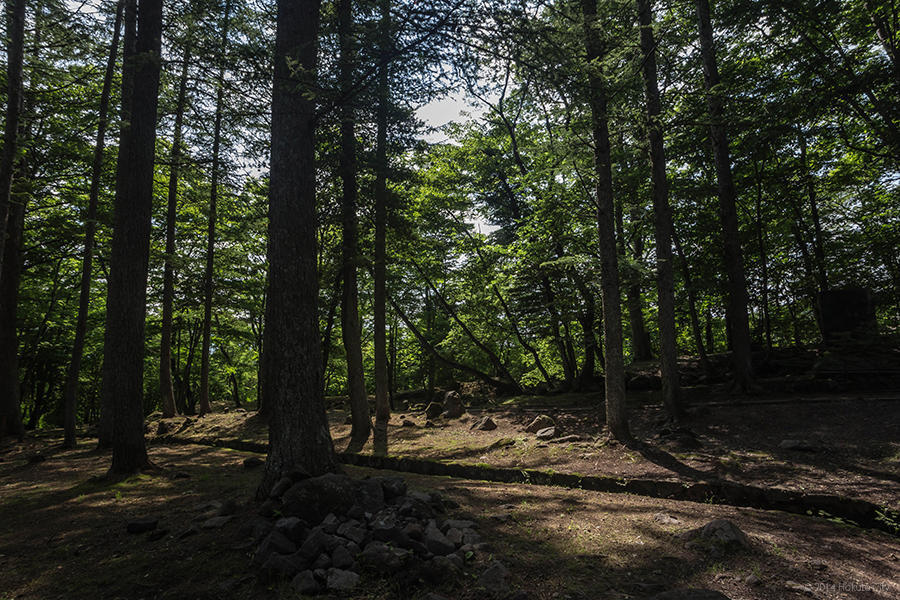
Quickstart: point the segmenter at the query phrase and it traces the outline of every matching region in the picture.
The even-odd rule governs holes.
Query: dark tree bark
[[[603,307],[605,374],[606,424],[612,436],[622,441],[631,440],[627,413],[621,317],[621,300],[615,236],[615,223],[609,132],[608,127],[607,98],[601,63],[605,50],[597,29],[597,0],[582,0],[585,49],[589,63],[587,67],[596,178],[597,219],[601,260],[601,295]]]
[[[660,339],[660,367],[663,402],[671,419],[677,422],[681,419],[680,390],[677,357],[674,287],[674,270],[672,244],[673,219],[669,201],[664,142],[661,124],[661,101],[657,78],[656,45],[653,31],[652,0],[637,0],[641,47],[644,61],[642,72],[646,101],[650,161],[656,249],[656,270],[658,302],[658,324]],[[692,307],[694,323],[696,322],[696,310]]]
[[[149,466],[143,432],[143,383],[144,335],[153,192],[154,161],[160,68],[160,53],[162,26],[162,0],[141,0],[138,9],[138,31],[135,44],[135,53],[130,59],[133,63],[132,101],[130,107],[130,122],[125,127],[128,131],[120,148],[117,176],[117,190],[113,220],[114,224],[109,273],[102,390],[105,405],[111,408],[110,432],[113,453],[110,474],[133,473]]]
[[[565,340],[560,333],[560,316],[555,303],[555,295],[549,278],[545,275],[541,275],[540,283],[547,311],[550,316],[550,321],[551,335],[553,336],[560,358],[563,369],[564,383],[567,390],[573,389],[575,378],[575,366],[572,362],[566,348]]]
[[[122,70],[120,86],[120,112],[119,150],[118,161],[124,160],[124,150],[129,144],[128,139],[131,133],[130,118],[134,76],[137,29],[137,0],[125,0],[124,19]],[[101,413],[98,428],[98,447],[103,448],[110,448],[112,443],[113,407],[107,403],[115,398],[109,394],[104,394],[101,389]],[[114,212],[124,188],[127,176],[117,163],[116,186],[114,204]]]
[[[390,0],[380,0],[380,32],[380,58],[377,94],[377,110],[375,204],[374,307],[374,350],[375,404],[376,412],[373,439],[375,455],[386,455],[388,447],[388,425],[390,413],[386,334],[386,236],[388,195],[387,184],[389,167],[387,156],[387,139],[389,100],[389,59],[391,54],[390,11]]]
[[[648,361],[653,358],[652,347],[645,323],[642,304],[642,293],[640,281],[640,274],[632,266],[627,266],[623,275],[625,283],[625,300],[631,331],[632,352],[634,361]],[[620,203],[616,208],[616,215],[617,243],[618,251],[624,263],[627,259],[627,250],[630,246],[624,223],[624,210]],[[643,239],[636,233],[633,246],[631,247],[633,260],[640,261],[643,253]]]
[[[764,190],[763,181],[763,171],[765,163],[758,165],[754,160],[754,168],[756,179],[756,198],[755,207],[757,230],[757,240],[759,249],[761,278],[760,284],[761,293],[762,323],[767,347],[770,351],[772,348],[772,339],[769,300],[769,281],[766,224],[762,212]]]
[[[355,131],[354,69],[355,63],[352,0],[339,0],[337,5],[338,19],[338,33],[340,45],[339,74],[341,85],[342,104],[340,109],[341,125],[341,146],[339,164],[342,186],[342,217],[343,227],[342,250],[343,269],[342,308],[342,337],[347,361],[349,401],[352,417],[350,440],[347,451],[360,452],[369,437],[372,427],[364,378],[361,341],[361,327],[358,310],[357,264],[359,260],[357,222],[357,166]]]
[[[183,129],[184,113],[187,107],[187,88],[191,55],[190,41],[186,39],[183,54],[176,107],[168,186],[166,226],[166,250],[164,264],[162,312],[160,355],[160,382],[162,413],[165,418],[173,417],[176,412],[175,392],[173,384],[171,347],[174,295],[174,273],[175,239],[177,222],[178,192],[181,164],[184,155],[183,142]]]
[[[320,0],[278,0],[272,120],[271,162],[269,196],[268,284],[262,362],[261,366],[263,403],[269,414],[269,451],[263,479],[258,490],[258,497],[267,497],[272,486],[286,473],[298,469],[316,475],[336,470],[337,463],[325,413],[317,310],[318,292],[316,233],[315,101],[309,93],[315,86]]]
[[[11,210],[11,189],[18,146],[19,124],[23,94],[22,78],[24,55],[24,38],[26,7],[27,0],[8,0],[5,4],[8,37],[7,48],[7,102],[2,154],[0,154],[0,277],[3,271],[5,248],[4,239]]]
[[[718,70],[708,0],[697,0],[700,44],[710,121],[710,138],[715,159],[722,235],[724,265],[727,277],[728,305],[727,312],[731,333],[735,391],[747,392],[752,388],[753,374],[748,312],[748,298],[736,202],[736,191],[732,175],[727,133],[724,122],[724,110],[720,87],[721,83]]]
[[[217,79],[216,106],[214,125],[212,168],[208,220],[208,230],[206,260],[204,279],[204,302],[203,335],[201,358],[200,417],[211,411],[209,396],[210,357],[212,310],[214,288],[214,260],[216,233],[217,206],[221,173],[221,158],[220,154],[224,96],[224,83],[231,4],[231,0],[226,0],[220,43],[219,67]]]
[[[806,138],[801,129],[799,136],[800,155],[803,172],[802,176],[806,185],[808,198],[810,205],[810,213],[813,224],[813,249],[815,260],[817,284],[820,292],[828,291],[829,285],[824,248],[824,238],[819,214],[815,180],[808,163]]]
[[[709,372],[710,368],[709,360],[707,354],[707,349],[712,347],[711,344],[705,346],[703,334],[700,323],[697,308],[697,302],[696,289],[689,265],[679,238],[673,227],[670,231],[675,250],[678,257],[686,292],[688,299],[688,308],[692,331],[699,357],[705,371]]]
[[[18,350],[17,319],[18,293],[21,270],[21,249],[25,210],[23,203],[14,201],[11,205],[10,213],[4,233],[5,242],[6,266],[0,276],[0,439],[8,435],[23,438],[24,430],[20,409],[20,391],[18,367]]]
[[[88,207],[85,219],[85,237],[82,260],[82,271],[79,292],[79,307],[71,359],[68,367],[64,391],[64,428],[65,432],[63,446],[67,448],[76,448],[76,419],[80,370],[87,328],[87,320],[89,307],[98,205],[111,91],[119,44],[121,23],[125,4],[124,0],[118,0],[113,35],[100,98],[97,135],[91,168],[91,175]]]

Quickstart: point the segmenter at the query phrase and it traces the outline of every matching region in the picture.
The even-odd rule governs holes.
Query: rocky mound
[[[436,584],[460,579],[465,571],[479,570],[478,586],[496,598],[510,595],[506,568],[496,561],[479,565],[480,555],[489,551],[471,520],[448,518],[446,511],[458,505],[436,493],[409,491],[403,478],[385,477],[355,479],[340,473],[311,478],[299,473],[283,479],[274,486],[271,497],[261,505],[259,518],[248,525],[258,542],[252,559],[261,579],[268,582],[281,579],[290,579],[295,590],[302,594],[349,591],[357,586],[361,575],[368,572],[381,577],[398,576],[411,584],[421,581]]]

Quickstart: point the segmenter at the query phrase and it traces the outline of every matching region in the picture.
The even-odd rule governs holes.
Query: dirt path
[[[688,586],[720,590],[734,600],[816,598],[889,600],[900,595],[895,576],[900,567],[896,539],[820,520],[782,513],[547,487],[511,485],[414,475],[405,475],[413,487],[437,489],[460,504],[457,516],[474,518],[494,547],[492,553],[511,568],[513,584],[535,600],[643,598],[659,590]],[[0,449],[0,587],[4,598],[291,598],[291,592],[282,586],[259,586],[248,569],[248,548],[242,525],[254,514],[249,502],[260,474],[242,466],[245,453],[195,446],[151,446],[151,457],[163,470],[115,484],[90,479],[105,472],[110,457],[92,450],[59,451],[56,439],[48,439]],[[750,536],[752,550],[716,558],[685,547],[676,534],[716,518],[730,518]],[[366,579],[363,591],[351,598],[423,598],[425,589]],[[237,517],[219,529],[198,529],[206,514],[205,503],[235,500]],[[156,516],[167,533],[156,541],[125,533],[125,522],[139,516]],[[465,577],[438,590],[452,598],[479,598]],[[37,452],[47,459],[40,462],[27,462]],[[354,468],[352,472],[363,476],[370,471]]]

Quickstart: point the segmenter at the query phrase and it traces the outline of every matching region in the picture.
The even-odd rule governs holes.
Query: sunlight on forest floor
[[[404,475],[413,487],[438,490],[461,505],[454,515],[473,519],[492,542],[492,553],[510,567],[514,586],[531,591],[533,598],[553,598],[556,593],[582,598],[637,598],[677,584],[717,589],[736,599],[792,598],[804,595],[792,592],[788,581],[810,587],[854,581],[883,586],[886,592],[864,596],[883,600],[894,597],[890,578],[897,568],[896,539],[887,535],[784,513],[547,487],[500,484],[418,475]],[[253,512],[251,498],[260,473],[241,466],[247,453],[188,445],[173,447],[151,445],[151,458],[162,470],[113,484],[97,479],[108,467],[109,457],[84,441],[77,451],[60,451],[59,438],[47,437],[4,449],[0,475],[0,523],[16,525],[0,537],[0,586],[4,598],[187,598],[294,598],[285,587],[265,588],[251,574],[245,527]],[[750,536],[753,550],[715,559],[685,548],[677,534],[716,518],[730,518]],[[368,579],[353,598],[417,598],[428,590],[400,588],[397,582]],[[210,502],[230,500],[238,502],[237,517],[220,529],[201,529]],[[137,517],[156,517],[166,534],[158,541],[124,532],[126,522]],[[475,598],[465,577],[438,590],[455,598]],[[349,473],[364,476],[375,471],[348,467]],[[675,520],[663,525],[658,515],[661,511]],[[38,452],[47,460],[28,462]],[[762,583],[747,584],[750,574]]]

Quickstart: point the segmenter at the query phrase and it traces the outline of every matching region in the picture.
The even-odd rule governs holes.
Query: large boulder
[[[441,415],[444,410],[443,405],[438,402],[432,402],[428,404],[425,410],[425,415],[428,420],[436,418]]]
[[[464,404],[458,392],[454,391],[449,391],[445,393],[443,401],[443,413],[446,418],[453,419],[461,417],[466,411]]]

